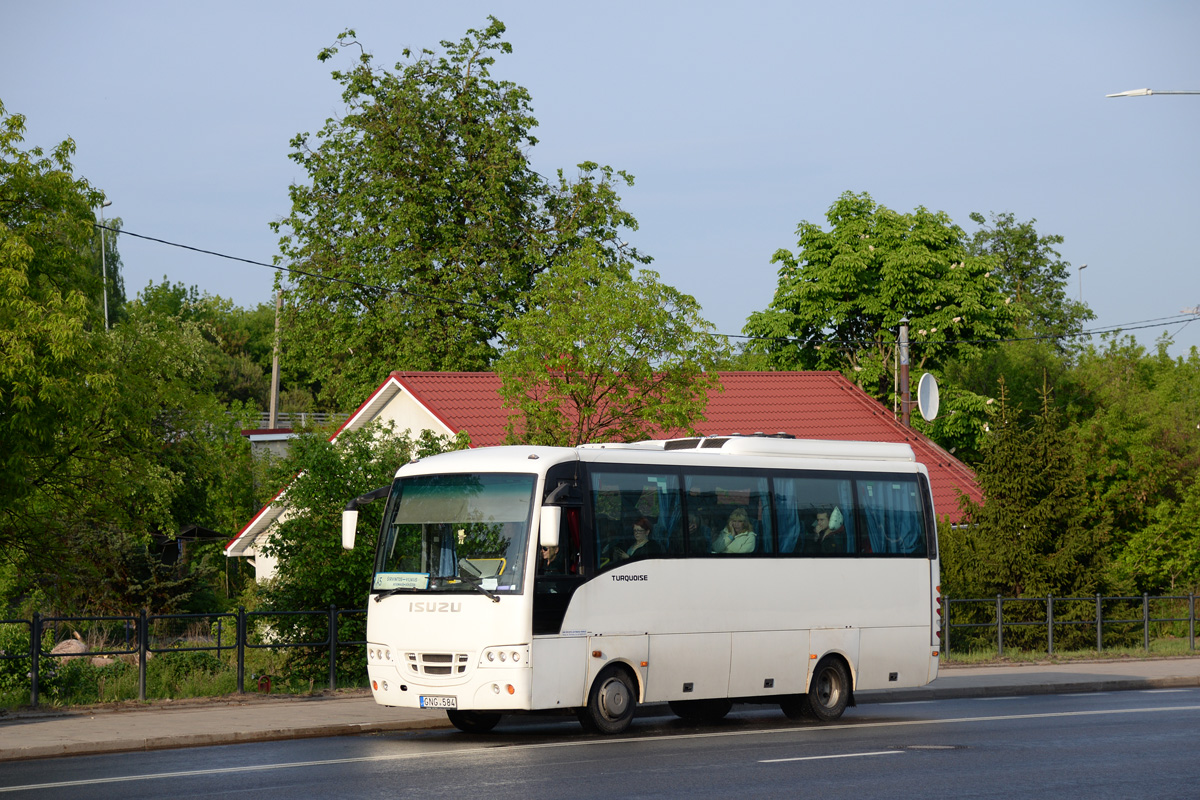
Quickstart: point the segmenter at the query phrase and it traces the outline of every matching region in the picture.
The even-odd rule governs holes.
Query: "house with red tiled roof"
[[[971,469],[923,435],[901,425],[892,412],[837,372],[804,372],[721,372],[720,377],[724,390],[710,393],[704,420],[696,426],[701,435],[784,433],[807,439],[908,443],[928,469],[937,512],[952,522],[960,521],[959,497],[964,494],[979,503],[983,497]],[[499,375],[491,373],[393,372],[330,438],[334,441],[343,430],[355,430],[374,420],[391,421],[400,432],[428,430],[445,435],[467,432],[473,447],[502,445],[511,411],[502,406]],[[286,487],[254,516],[225,547],[226,556],[252,558],[259,581],[274,574],[276,564],[260,552],[260,545],[270,534],[271,527],[286,514]],[[663,438],[688,436],[687,431],[664,432]]]

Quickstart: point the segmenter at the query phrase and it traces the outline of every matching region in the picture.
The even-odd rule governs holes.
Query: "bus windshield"
[[[429,475],[398,479],[387,507],[372,586],[373,592],[483,592],[490,595],[521,593],[536,476],[527,474],[496,474],[476,473]]]

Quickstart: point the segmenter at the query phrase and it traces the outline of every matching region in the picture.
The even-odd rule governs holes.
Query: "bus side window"
[[[680,552],[682,548],[682,508],[677,477],[670,473],[616,470],[609,472],[593,472],[591,481],[592,505],[594,510],[595,566],[601,569],[635,558],[649,558]]]

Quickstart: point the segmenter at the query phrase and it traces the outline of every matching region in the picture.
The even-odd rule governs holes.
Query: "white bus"
[[[358,504],[388,496],[367,609],[368,671],[374,698],[382,705],[444,709],[455,726],[470,733],[491,730],[505,713],[572,711],[587,729],[616,734],[628,726],[638,703],[667,703],[676,714],[689,719],[718,720],[737,702],[778,704],[787,716],[836,720],[859,691],[925,685],[938,675],[941,612],[936,527],[927,471],[907,445],[733,436],[558,448],[517,446],[457,451],[402,466],[392,484],[349,502],[343,520],[343,545],[352,548]]]

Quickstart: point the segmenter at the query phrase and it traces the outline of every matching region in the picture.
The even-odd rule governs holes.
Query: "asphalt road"
[[[235,798],[492,798],[760,797],[883,798],[912,797],[999,798],[1017,797],[1192,798],[1200,797],[1200,762],[1195,744],[1200,727],[1200,688],[882,704],[852,708],[838,724],[793,723],[768,707],[748,707],[716,725],[690,725],[672,717],[639,718],[626,736],[612,738],[584,735],[573,720],[518,719],[485,736],[429,731],[21,762],[0,765],[0,795],[17,797],[158,798],[224,797]]]

